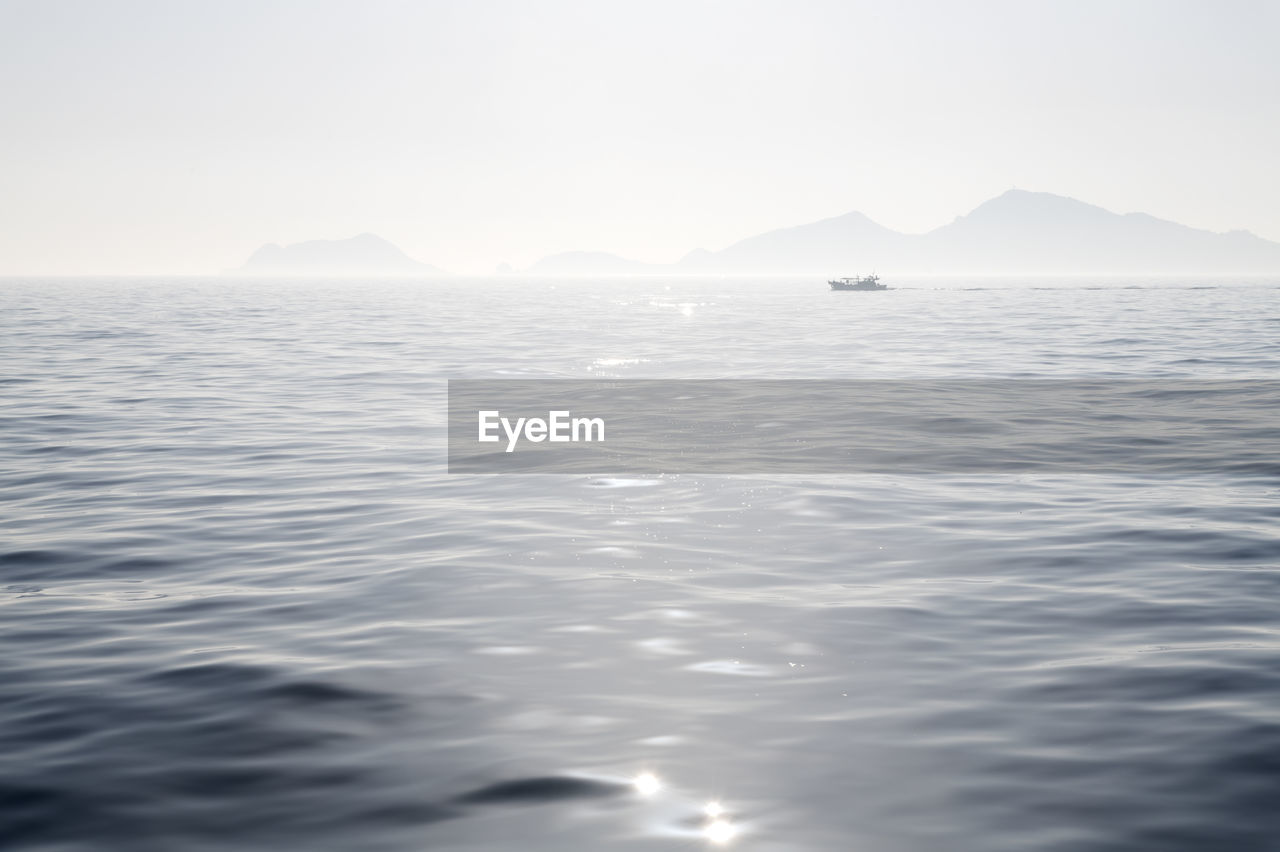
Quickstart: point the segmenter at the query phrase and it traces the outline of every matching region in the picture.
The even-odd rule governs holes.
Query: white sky
[[[0,274],[207,273],[239,265],[259,244],[378,233],[420,260],[460,272],[489,272],[502,260],[521,268],[547,254],[573,249],[610,251],[639,260],[673,261],[694,247],[718,249],[754,233],[858,210],[891,228],[916,232],[936,227],[1013,186],[1068,195],[1121,212],[1138,210],[1211,230],[1242,228],[1280,239],[1280,3],[1159,0],[856,2],[850,0],[574,2],[423,2],[241,2],[0,0]]]

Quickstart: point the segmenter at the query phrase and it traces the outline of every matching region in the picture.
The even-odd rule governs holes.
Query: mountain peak
[[[1012,188],[998,196],[985,202],[956,221],[1008,222],[1025,217],[1032,217],[1038,220],[1069,220],[1077,222],[1083,219],[1099,219],[1117,215],[1100,207],[1068,197],[1046,192],[1039,192]]]
[[[416,276],[440,274],[440,270],[412,259],[394,244],[372,233],[366,232],[346,239],[332,240],[314,240],[282,246],[276,243],[268,243],[258,248],[237,272],[241,274],[272,276],[316,276],[323,277],[370,276]]]
[[[1012,187],[944,226],[923,234],[904,234],[880,226],[858,211],[743,239],[723,251],[690,253],[676,268],[702,271],[844,275],[875,268],[888,273],[1041,274],[1180,274],[1214,272],[1256,273],[1280,271],[1280,245],[1248,234],[1214,234],[1142,214],[1121,215],[1074,198]]]

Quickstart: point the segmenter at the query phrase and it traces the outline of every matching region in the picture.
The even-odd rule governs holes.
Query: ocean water
[[[1065,475],[481,476],[445,472],[445,381],[450,378],[1018,379],[1022,378],[1275,379],[1280,373],[1280,282],[1213,280],[912,280],[887,293],[828,293],[822,281],[682,279],[541,282],[507,278],[425,283],[107,279],[0,281],[0,849],[22,850],[813,850],[1027,852],[1280,849],[1280,481],[1266,475]]]

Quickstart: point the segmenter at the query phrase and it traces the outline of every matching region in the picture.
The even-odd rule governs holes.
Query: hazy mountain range
[[[240,274],[268,276],[288,276],[345,277],[352,276],[407,277],[441,275],[441,270],[411,258],[395,245],[373,234],[365,233],[348,239],[336,240],[315,240],[283,246],[273,243],[263,245],[235,272]]]
[[[604,252],[575,251],[545,257],[524,272],[540,275],[695,274],[707,273],[744,274],[798,273],[837,276],[877,271],[882,275],[909,274],[1280,274],[1280,244],[1241,230],[1219,233],[1193,228],[1141,213],[1118,214],[1068,197],[1012,189],[951,222],[921,235],[889,230],[857,212],[746,238],[720,251],[694,250],[673,264],[642,263]],[[259,248],[236,273],[269,276],[429,276],[446,274],[439,269],[415,260],[389,242],[369,233],[344,240],[319,240],[284,246],[270,243]]]
[[[1041,273],[1053,274],[1200,273],[1280,274],[1280,245],[1245,231],[1217,233],[1189,227],[1141,213],[1119,214],[1073,199],[1047,193],[1010,190],[946,225],[923,234],[906,234],[883,227],[858,212],[749,237],[717,252],[698,249],[671,265],[646,264],[603,253],[575,252],[545,257],[527,271],[538,274],[692,273],[812,273],[826,275],[852,275],[875,270],[883,274],[941,273],[996,274]]]

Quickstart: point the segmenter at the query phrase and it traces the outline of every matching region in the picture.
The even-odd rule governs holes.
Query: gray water
[[[1280,285],[1273,281],[913,281],[890,293],[826,293],[821,282],[646,279],[616,281],[298,282],[115,280],[0,281],[0,848],[28,850],[902,850],[1259,850],[1280,848],[1280,504],[1275,477],[1215,475],[468,476],[445,473],[445,381],[450,378],[1012,378],[1273,379],[1280,375]]]

